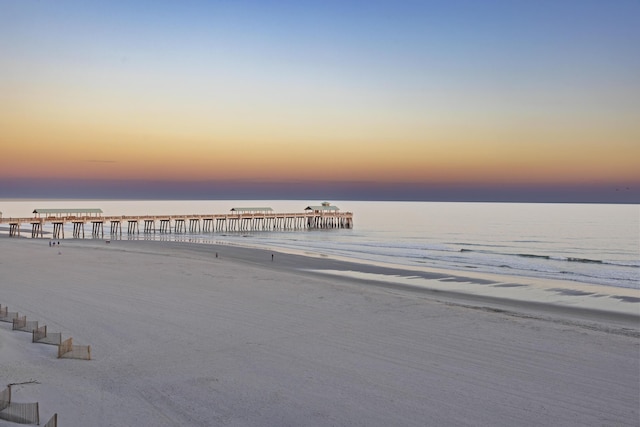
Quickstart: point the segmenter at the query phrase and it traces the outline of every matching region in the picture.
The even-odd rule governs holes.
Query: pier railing
[[[311,212],[282,213],[262,212],[245,212],[221,214],[139,215],[103,216],[54,216],[23,218],[0,218],[0,224],[9,224],[9,236],[20,236],[22,225],[31,224],[31,238],[44,237],[44,225],[53,225],[52,238],[57,239],[64,238],[64,229],[67,224],[73,224],[73,238],[85,238],[85,225],[91,224],[91,236],[96,237],[104,237],[105,222],[108,225],[110,235],[123,235],[123,223],[127,234],[135,234],[143,233],[231,232],[236,231],[272,231],[306,229],[326,229],[345,228],[349,229],[353,227],[353,216],[352,212],[327,211],[315,211]]]

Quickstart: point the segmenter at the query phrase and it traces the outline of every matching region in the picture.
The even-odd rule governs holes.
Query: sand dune
[[[39,383],[16,386],[13,397],[15,401],[39,401],[42,421],[57,411],[61,426],[425,426],[540,426],[638,426],[640,389],[640,328],[635,317],[584,310],[541,309],[541,305],[503,304],[496,298],[489,304],[479,296],[462,299],[442,291],[416,292],[401,286],[386,286],[352,278],[320,275],[300,270],[343,269],[337,260],[279,254],[271,262],[271,252],[238,248],[152,242],[63,241],[60,247],[49,248],[46,241],[4,238],[0,240],[0,304],[92,348],[92,361],[56,359],[56,346],[32,344],[29,333],[11,331],[10,324],[0,323],[0,385],[35,380]]]

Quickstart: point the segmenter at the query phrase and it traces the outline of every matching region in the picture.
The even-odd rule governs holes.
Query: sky
[[[397,200],[574,201],[640,203],[640,4],[637,0],[469,1],[358,0],[288,1],[134,1],[0,0],[0,197],[368,199]]]

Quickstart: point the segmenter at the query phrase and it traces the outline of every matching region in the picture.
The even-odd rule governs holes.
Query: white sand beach
[[[63,240],[60,246],[48,247],[48,240],[0,238],[0,304],[83,345],[91,345],[92,360],[57,359],[57,346],[31,343],[31,334],[11,329],[11,324],[0,322],[0,385],[37,381],[12,388],[15,402],[40,402],[41,425],[58,412],[60,426],[535,426],[640,426],[640,331],[637,290],[593,291],[589,301],[606,301],[599,307],[568,291],[549,293],[560,297],[549,301],[508,298],[521,284],[540,290],[524,278],[501,278],[495,287],[497,278],[478,274],[468,279],[477,283],[474,293],[460,287],[467,279],[455,273],[418,274],[419,287],[406,278],[392,279],[399,272],[380,266],[355,266],[327,257],[306,257],[274,252],[237,247],[144,241]],[[552,283],[546,288],[563,290],[562,284]],[[0,420],[0,426],[16,425]]]

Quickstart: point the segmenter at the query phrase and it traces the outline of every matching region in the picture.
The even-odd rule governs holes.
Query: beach
[[[56,412],[62,426],[391,426],[446,426],[546,425],[565,426],[640,426],[640,327],[636,289],[597,290],[582,296],[573,286],[477,273],[401,269],[380,264],[358,264],[326,255],[276,252],[230,245],[202,245],[185,242],[65,240],[52,248],[45,239],[0,238],[0,304],[82,345],[91,345],[92,360],[57,359],[56,346],[31,343],[31,334],[11,330],[11,323],[0,323],[0,379],[6,384],[36,381],[12,387],[15,402],[39,402],[42,424]],[[530,301],[520,295],[548,295]],[[543,288],[568,291],[542,292]]]

